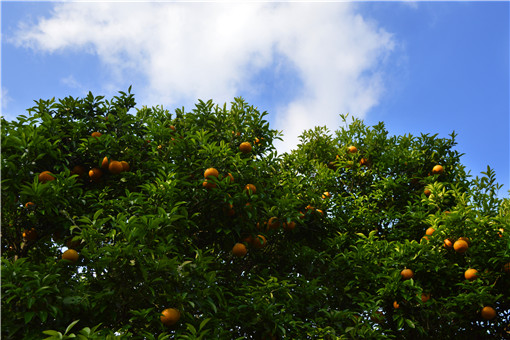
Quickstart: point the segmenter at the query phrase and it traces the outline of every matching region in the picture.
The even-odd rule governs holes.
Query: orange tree
[[[509,329],[510,254],[509,199],[498,199],[494,172],[489,168],[482,178],[471,179],[460,162],[460,154],[454,150],[455,134],[446,139],[435,136],[389,136],[382,123],[370,128],[356,118],[332,135],[325,127],[304,131],[297,149],[278,157],[272,144],[281,134],[270,128],[264,113],[239,98],[224,107],[201,101],[189,112],[178,108],[173,114],[160,107],[137,108],[130,89],[109,100],[89,94],[84,98],[42,100],[13,122],[2,121],[2,337],[6,339],[108,338],[181,339],[325,339],[466,337],[507,337]],[[476,277],[464,278],[467,269],[477,269]]]

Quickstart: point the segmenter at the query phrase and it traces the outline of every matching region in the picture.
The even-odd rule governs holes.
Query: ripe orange
[[[449,239],[445,239],[444,242],[444,247],[450,249],[453,247],[453,242]]]
[[[495,309],[489,306],[484,306],[481,311],[481,315],[484,320],[490,320],[496,317],[496,313]]]
[[[164,310],[161,313],[160,319],[163,324],[167,326],[171,326],[175,324],[179,321],[181,315],[179,310],[175,308],[168,308]]]
[[[92,168],[89,172],[89,176],[91,180],[96,181],[97,181],[101,178],[102,174],[102,173],[101,169],[97,168]]]
[[[169,128],[174,131],[176,131],[176,127],[172,125],[171,124]]]
[[[91,135],[93,137],[98,138],[102,136],[102,133],[98,132],[92,132]]]
[[[209,189],[216,188],[216,183],[210,182],[209,183],[206,179],[202,184],[204,188]]]
[[[441,174],[445,171],[444,170],[443,166],[439,165],[435,165],[432,170],[432,174]]]
[[[268,229],[275,229],[279,228],[280,224],[280,223],[277,218],[278,217],[271,217],[267,223],[268,227]]]
[[[38,177],[39,181],[39,182],[44,183],[55,180],[55,178],[51,173],[50,171],[44,171],[40,173]]]
[[[424,303],[428,301],[431,297],[431,294],[429,293],[422,293],[421,297],[421,301]]]
[[[128,162],[124,161],[119,162],[122,164],[123,170],[124,172],[128,172],[130,170],[130,166]]]
[[[72,249],[69,249],[65,251],[62,256],[62,259],[67,260],[68,260],[75,263],[76,262],[78,261],[79,255],[76,250]]]
[[[426,235],[430,236],[431,235],[435,232],[435,229],[431,227],[426,230]]]
[[[457,240],[461,240],[465,241],[468,245],[469,247],[471,243],[470,242],[469,238],[465,237],[459,237],[460,238]]]
[[[429,197],[431,193],[431,191],[429,189],[425,189],[424,192],[425,196]]]
[[[398,309],[400,306],[398,302],[396,301],[393,302],[393,307],[396,309]]]
[[[254,144],[255,143],[256,144],[260,143],[260,139],[259,138],[255,138]]]
[[[229,179],[229,183],[234,183],[234,178],[232,174],[230,173],[229,172],[227,176]]]
[[[108,168],[111,173],[114,174],[119,174],[124,171],[122,170],[124,169],[122,163],[118,161],[111,161]]]
[[[213,168],[208,168],[204,173],[204,178],[208,179],[209,178],[216,177],[216,179],[219,175],[219,173],[217,169]]]
[[[22,237],[28,241],[33,241],[37,239],[37,232],[34,227],[30,229],[25,229],[22,234]]]
[[[226,204],[228,205],[223,208],[224,213],[228,216],[233,216],[235,213],[235,211],[232,204]]]
[[[250,143],[248,142],[244,142],[240,144],[239,148],[242,153],[246,154],[251,152],[252,151],[252,147]]]
[[[25,208],[30,208],[28,207],[33,206],[36,205],[32,202],[28,202],[25,204]]]
[[[265,237],[262,235],[257,235],[256,239],[255,237],[252,244],[255,248],[260,249],[266,246],[267,245],[267,241]]]
[[[242,243],[236,243],[233,248],[232,251],[233,255],[237,257],[243,257],[247,254],[247,250],[246,246]]]
[[[475,280],[478,276],[478,271],[475,269],[469,268],[471,269],[467,269],[464,274],[465,278],[466,279],[470,281],[471,281]]]
[[[101,166],[101,168],[106,169],[108,169],[109,165],[109,161],[107,157],[105,156],[102,161]]]
[[[296,223],[292,221],[290,222],[284,222],[282,226],[284,230],[285,230],[289,231],[294,229],[296,225]]]
[[[463,240],[460,239],[456,241],[453,246],[455,251],[461,254],[467,251],[468,247],[469,247],[467,242]]]
[[[507,263],[503,265],[503,270],[508,273],[510,273],[510,262]]]
[[[324,192],[322,196],[323,199],[328,198],[330,198],[332,196],[331,193],[327,192]]]
[[[362,158],[359,163],[361,167],[362,166],[368,166],[369,162],[368,159],[364,158]]]
[[[252,184],[247,184],[244,189],[244,191],[248,194],[255,194],[257,189],[256,190],[256,186]]]
[[[81,165],[78,165],[74,166],[70,174],[73,175],[78,175],[79,177],[83,177],[86,173],[86,169]]]
[[[357,148],[354,146],[349,146],[347,149],[348,152],[351,153],[355,153],[357,152]]]
[[[248,244],[252,244],[254,239],[252,235],[250,235],[243,237],[241,240],[241,242]]]
[[[400,274],[403,280],[407,280],[413,278],[414,276],[414,272],[410,269],[403,269]]]

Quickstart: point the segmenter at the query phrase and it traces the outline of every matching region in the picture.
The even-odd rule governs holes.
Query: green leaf
[[[27,312],[24,313],[24,318],[25,324],[29,323],[32,319],[35,314],[35,312],[31,311]]]

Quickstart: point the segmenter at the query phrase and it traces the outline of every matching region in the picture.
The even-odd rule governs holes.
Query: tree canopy
[[[426,134],[390,136],[383,123],[368,127],[362,120],[342,115],[343,125],[333,132],[321,126],[303,132],[295,151],[278,155],[273,143],[283,135],[269,126],[265,113],[240,98],[222,106],[200,99],[192,110],[178,109],[172,113],[160,106],[137,108],[131,89],[109,99],[89,93],[86,97],[42,100],[14,121],[1,120],[2,324],[2,339],[55,339],[75,337],[82,339],[350,339],[506,338],[510,336],[510,200],[498,198],[499,186],[492,168],[473,179],[461,162],[461,154],[455,150],[455,132],[446,138]]]

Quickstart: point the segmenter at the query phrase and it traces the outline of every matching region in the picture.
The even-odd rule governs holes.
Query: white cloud
[[[2,87],[1,90],[1,106],[2,110],[5,110],[10,102],[12,101],[12,99],[8,93],[8,89],[4,87]]]
[[[261,88],[249,83],[259,73],[272,65],[277,58],[292,65],[285,70],[293,70],[301,83],[299,92],[285,104],[280,103],[276,110],[275,127],[285,131],[285,143],[279,146],[280,151],[287,151],[297,143],[297,136],[306,128],[322,124],[334,129],[339,125],[338,113],[349,113],[362,117],[377,104],[384,90],[383,69],[384,61],[393,50],[395,42],[390,34],[363,19],[350,3],[106,3],[62,3],[56,5],[51,17],[38,20],[38,24],[22,27],[14,38],[17,45],[49,52],[76,49],[96,54],[112,73],[112,86],[135,73],[147,80],[145,90],[136,97],[144,99],[143,104],[172,106],[195,103],[197,98],[206,99],[212,98],[218,103],[228,102],[243,92]]]

